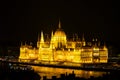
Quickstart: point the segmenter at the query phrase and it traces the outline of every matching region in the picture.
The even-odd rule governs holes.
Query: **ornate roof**
[[[55,37],[66,37],[66,36],[65,32],[61,29],[57,29],[54,34]]]
[[[59,19],[58,29],[55,31],[54,36],[57,37],[66,37],[66,36],[65,32],[61,29],[61,23]]]

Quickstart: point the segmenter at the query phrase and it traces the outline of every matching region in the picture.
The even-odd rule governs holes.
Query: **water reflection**
[[[46,77],[50,79],[53,77],[51,76],[56,76],[58,79],[60,76],[60,74],[69,74],[73,72],[74,71],[76,77],[82,77],[88,79],[86,78],[90,78],[90,76],[98,77],[104,75],[102,74],[106,74],[106,72],[90,71],[80,70],[73,69],[69,69],[57,68],[46,67],[32,66],[34,69],[41,77],[46,76],[48,76]]]

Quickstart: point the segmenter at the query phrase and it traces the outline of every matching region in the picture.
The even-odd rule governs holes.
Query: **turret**
[[[53,38],[53,30],[51,33],[51,41]]]
[[[53,46],[54,39],[53,34],[53,30],[51,33],[51,37],[50,48],[54,47]]]
[[[41,32],[41,38],[40,43],[44,43],[44,36],[42,30]]]
[[[106,43],[104,41],[104,44],[103,49],[106,50],[107,50]]]
[[[92,41],[92,45],[95,46],[100,46],[100,43],[97,38],[93,38]]]
[[[51,43],[53,43],[53,30],[51,33]]]
[[[41,37],[40,42],[40,46],[41,48],[44,44],[44,36],[42,30],[41,32]]]
[[[86,44],[84,36],[84,35],[83,33],[82,40],[82,46],[85,46]]]

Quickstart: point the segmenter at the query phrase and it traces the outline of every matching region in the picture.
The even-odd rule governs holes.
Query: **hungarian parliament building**
[[[68,41],[67,36],[63,30],[62,28],[61,30],[61,24],[59,20],[58,28],[54,33],[52,30],[51,34],[51,38],[49,40],[45,40],[45,38],[43,33],[41,30],[41,36],[38,37],[37,45],[38,46],[34,47],[31,45],[29,45],[25,44],[20,46],[20,51],[19,60],[24,60],[22,61],[29,60],[41,61],[58,62],[64,62],[81,63],[107,63],[108,61],[108,50],[106,46],[107,45],[101,45],[99,41],[97,41],[97,39],[92,40],[91,42],[87,42],[84,37],[84,36],[79,40],[69,40]]]

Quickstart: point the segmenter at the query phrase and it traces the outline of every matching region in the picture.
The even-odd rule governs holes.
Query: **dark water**
[[[34,71],[18,70],[20,71],[16,70],[13,70],[11,71],[8,66],[3,66],[1,67],[0,68],[0,80],[58,80],[58,79],[60,80],[120,80],[119,78],[120,72],[117,71],[113,72],[106,72],[90,71],[81,70],[71,69],[55,68],[47,67],[33,66],[31,67],[35,70]],[[66,75],[64,77],[64,79],[61,76],[61,74],[62,74]],[[53,77],[56,78],[57,78],[57,79],[53,79]],[[72,74],[73,74],[74,72],[74,75],[69,75]],[[73,79],[70,78],[72,77]]]
[[[32,66],[34,69],[41,77],[46,76],[47,76],[48,79],[51,79],[53,75],[54,76],[57,76],[55,77],[60,78],[60,74],[68,74],[66,75],[71,74],[72,74],[73,71],[75,75],[75,77],[82,77],[87,79],[91,77],[92,76],[96,77],[100,77],[101,76],[102,77],[105,73],[106,75],[106,72],[102,72],[92,71],[78,70],[74,69],[70,69],[56,68],[46,67]]]

